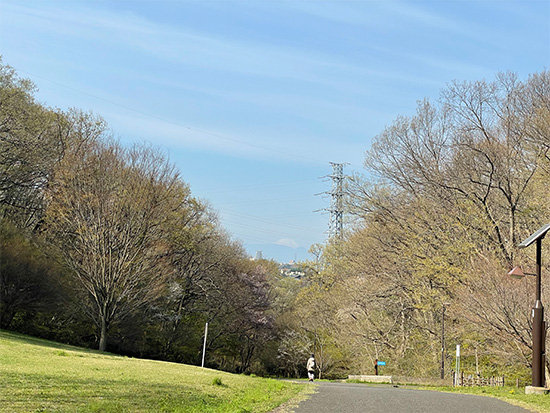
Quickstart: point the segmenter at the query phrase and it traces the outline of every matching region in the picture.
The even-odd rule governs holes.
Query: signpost
[[[201,367],[205,368],[204,367],[205,355],[207,339],[208,329],[208,322],[206,322],[205,327],[204,337],[203,350]]]
[[[456,347],[456,359],[455,370],[454,385],[457,386],[459,385],[460,369],[460,344],[457,344]]]
[[[375,375],[378,375],[378,366],[385,366],[386,364],[386,362],[384,361],[380,361],[377,359],[376,358],[374,367],[375,371]]]

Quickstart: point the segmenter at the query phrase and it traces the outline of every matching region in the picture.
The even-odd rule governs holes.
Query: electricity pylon
[[[322,210],[329,212],[330,216],[328,233],[330,239],[341,239],[343,236],[343,223],[344,207],[343,203],[344,199],[344,181],[346,177],[343,172],[343,169],[346,163],[340,163],[330,162],[332,169],[332,174],[324,177],[332,179],[332,186],[331,190],[323,193],[325,195],[330,195],[331,198],[330,207]]]

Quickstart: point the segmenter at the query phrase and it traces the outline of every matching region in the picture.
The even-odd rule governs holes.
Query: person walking
[[[311,357],[308,359],[306,369],[307,367],[308,377],[309,381],[313,382],[314,380],[315,366],[316,368],[315,363],[314,354],[311,354]]]

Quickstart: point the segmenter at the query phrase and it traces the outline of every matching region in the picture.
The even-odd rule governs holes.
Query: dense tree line
[[[494,81],[454,82],[444,89],[438,102],[420,101],[415,115],[399,117],[376,137],[366,155],[364,176],[354,176],[348,183],[348,212],[354,217],[344,241],[330,243],[322,249],[307,286],[302,291],[306,305],[294,318],[305,314],[319,353],[323,352],[326,365],[337,374],[345,374],[350,369],[372,372],[375,359],[388,359],[387,371],[397,374],[435,377],[439,375],[441,351],[441,323],[444,310],[447,323],[447,367],[454,365],[453,352],[455,343],[463,345],[467,368],[486,374],[500,374],[510,371],[526,373],[531,357],[531,330],[530,309],[534,301],[534,279],[514,280],[504,276],[513,266],[520,264],[529,269],[534,267],[534,250],[518,250],[518,243],[550,220],[550,72],[544,71],[521,81],[513,74],[499,74]],[[543,270],[543,301],[547,301],[550,278],[547,264]],[[544,262],[550,262],[550,247],[544,247]]]
[[[265,373],[273,372],[276,347],[268,345],[278,335],[272,296],[280,280],[276,266],[269,261],[251,262],[240,245],[231,240],[220,226],[214,213],[204,201],[197,199],[164,154],[148,145],[124,146],[112,138],[105,122],[97,116],[77,110],[64,111],[47,108],[36,101],[34,85],[28,80],[20,78],[12,68],[2,63],[0,72],[0,327],[120,353],[190,363],[200,362],[204,324],[209,321],[206,364],[231,371]]]

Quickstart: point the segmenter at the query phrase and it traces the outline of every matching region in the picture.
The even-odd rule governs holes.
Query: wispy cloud
[[[427,3],[433,6],[428,9],[417,2],[395,1],[388,1],[383,3],[386,9],[410,23],[414,23],[425,28],[430,28],[436,30],[435,35],[446,33],[455,35],[457,42],[463,41],[464,39],[473,40],[479,45],[489,45],[494,48],[503,49],[503,36],[507,36],[507,32],[495,33],[494,26],[488,31],[486,25],[481,25],[475,22],[475,19],[467,19],[461,18],[455,15],[449,17],[437,11],[437,7],[433,7],[434,3]],[[469,7],[469,3],[464,1],[464,7]],[[442,60],[441,56],[437,57]]]
[[[418,5],[409,2],[397,1],[389,1],[384,3],[384,7],[396,15],[405,17],[410,22],[414,22],[432,28],[438,29],[442,31],[449,32],[461,35],[468,35],[472,34],[469,30],[468,25],[455,19],[451,19],[435,12],[426,10]]]
[[[447,33],[455,35],[459,38],[474,39],[479,44],[487,44],[499,49],[503,48],[502,36],[507,34],[502,32],[497,36],[483,25],[476,24],[472,19],[465,20],[454,16],[449,17],[435,11],[438,3],[430,2],[430,9],[425,8],[418,2],[412,2],[389,0],[388,1],[366,2],[289,2],[285,4],[293,11],[304,13],[314,17],[324,19],[328,22],[341,23],[371,30],[379,30],[383,32],[387,30],[399,30],[405,25],[433,29],[439,34]],[[384,53],[391,53],[396,50],[386,46],[381,47],[376,43],[366,45],[373,50]],[[508,2],[502,2],[504,7],[509,6]],[[522,13],[525,13],[524,7],[520,7]],[[441,60],[443,56],[437,56]]]
[[[253,139],[239,135],[231,134],[226,131],[215,130],[200,126],[189,126],[166,120],[136,115],[127,115],[110,111],[108,118],[112,124],[123,126],[126,131],[132,135],[131,139],[139,138],[175,148],[187,148],[211,151],[223,154],[258,159],[271,159],[275,157],[283,160],[298,161],[296,154],[291,152],[286,152],[281,148],[274,146],[270,147],[261,143],[255,143]],[[303,163],[304,158],[298,158]]]
[[[382,18],[384,13],[381,13],[378,4],[383,2],[370,2],[368,8],[362,7],[357,7],[365,4],[361,2],[332,2],[291,1],[283,3],[290,10],[325,20],[331,22],[342,23],[348,25],[354,25],[371,28],[385,28],[389,23]],[[262,5],[269,5],[269,2],[263,2]],[[375,44],[371,47],[376,48]]]
[[[228,106],[244,104],[243,110],[252,107],[264,113],[275,114],[319,130],[339,122],[341,130],[346,130],[345,124],[362,124],[364,118],[389,119],[395,115],[384,112],[383,105],[396,99],[386,91],[399,93],[414,84],[424,89],[440,89],[444,82],[431,74],[429,68],[439,72],[453,73],[453,79],[461,72],[480,74],[490,72],[484,65],[390,46],[383,42],[366,42],[365,49],[373,52],[362,59],[332,51],[310,49],[303,46],[283,45],[249,39],[227,37],[159,23],[148,18],[127,12],[118,12],[84,3],[69,3],[70,7],[60,7],[60,3],[35,3],[34,7],[7,1],[1,4],[4,23],[50,37],[54,35],[68,40],[75,53],[84,54],[92,46],[116,61],[117,52],[127,53],[130,49],[135,67],[123,60],[105,65],[100,61],[80,59],[78,64],[72,63],[74,71],[80,64],[82,72],[91,73],[105,71],[111,77],[115,71],[118,77],[140,79],[153,85],[160,85],[204,95],[193,103],[200,104],[208,99]],[[365,139],[355,144],[330,141],[299,128],[274,130],[258,121],[245,132],[230,125],[221,129],[219,124],[202,125],[182,117],[175,121],[176,116],[158,115],[123,96],[117,96],[106,88],[94,84],[93,95],[117,106],[131,109],[126,111],[107,109],[108,116],[129,130],[185,146],[241,156],[274,156],[280,159],[323,162],[329,157],[347,152],[362,153]],[[411,3],[391,2],[376,2],[361,8],[355,3],[282,2],[289,13],[293,11],[368,27],[381,27],[388,14],[462,36],[468,35],[469,28],[454,20]],[[138,66],[150,64],[171,68],[172,76],[166,78],[152,71],[144,71]],[[203,75],[199,82],[184,75],[177,76],[178,72]],[[365,135],[373,135],[377,131],[365,131]],[[142,114],[132,115],[132,109]],[[407,70],[410,66],[421,70]],[[257,86],[250,86],[256,80]]]
[[[295,240],[288,238],[282,238],[275,242],[276,245],[286,246],[294,249],[299,247],[299,245]]]
[[[301,48],[282,47],[271,44],[223,38],[165,25],[161,25],[137,15],[129,13],[121,14],[95,8],[68,9],[60,10],[42,3],[42,8],[32,8],[19,5],[9,4],[3,6],[4,12],[15,18],[10,24],[17,24],[18,16],[21,24],[50,33],[55,31],[58,35],[84,39],[93,42],[100,42],[111,48],[117,43],[134,49],[152,58],[166,60],[182,65],[218,71],[275,78],[287,78],[309,83],[317,83],[335,87],[341,86],[348,90],[358,85],[351,85],[348,79],[358,77],[365,78],[376,77],[396,81],[428,84],[433,81],[429,76],[413,75],[407,72],[374,68],[349,62],[339,55],[329,55]]]
[[[267,139],[260,140],[255,136],[236,132],[230,133],[227,129],[217,130],[202,125],[194,126],[189,126],[166,120],[137,115],[130,115],[110,110],[106,118],[115,130],[124,130],[125,135],[132,140],[140,139],[171,147],[175,149],[190,148],[250,159],[276,161],[314,165],[325,165],[330,161],[351,161],[360,166],[365,146],[365,141],[353,142],[340,141],[335,148],[334,140],[302,135],[297,140],[292,136],[278,136],[268,133]]]

